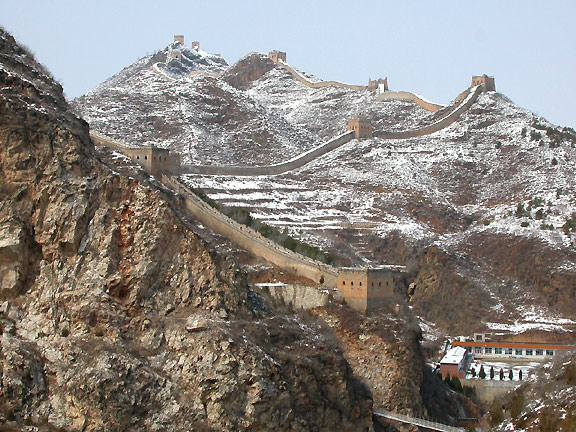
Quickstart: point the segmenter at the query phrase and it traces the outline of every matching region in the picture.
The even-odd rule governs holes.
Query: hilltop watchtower
[[[279,50],[275,50],[268,53],[268,56],[274,63],[278,64],[280,60],[284,62],[286,62],[286,52],[278,51]]]
[[[496,91],[495,84],[495,77],[493,76],[488,76],[485,74],[481,75],[483,76],[472,76],[472,82],[471,86],[473,87],[479,85],[483,86],[483,91],[485,92],[492,91]]]
[[[339,272],[337,286],[344,296],[347,304],[354,309],[361,312],[365,312],[376,309],[384,304],[386,300],[394,296],[396,281],[405,269],[403,266],[384,266],[375,268],[341,268]]]
[[[367,90],[372,91],[377,90],[378,88],[379,93],[382,93],[389,90],[387,78],[381,79],[383,78],[380,78],[376,80],[371,80],[369,77],[369,80]]]
[[[361,117],[356,117],[348,120],[347,129],[348,131],[353,130],[355,133],[355,139],[366,138],[372,138],[373,134],[373,131],[371,123],[369,120],[360,118]]]
[[[174,42],[179,42],[183,47],[184,45],[184,35],[174,35]]]
[[[196,41],[192,42],[191,48],[195,50],[199,50],[200,48],[200,43],[199,41]]]
[[[159,148],[153,145],[126,150],[127,156],[133,161],[139,164],[151,175],[157,176],[163,172],[177,172],[180,163],[179,158],[175,155],[171,155],[168,149]]]

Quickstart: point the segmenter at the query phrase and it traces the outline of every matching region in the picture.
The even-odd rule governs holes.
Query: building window
[[[502,353],[502,348],[500,347],[496,347],[495,350],[495,354],[501,355]]]
[[[472,353],[472,347],[468,347],[466,348],[468,353]]]
[[[523,350],[521,349],[515,349],[515,355],[521,355],[523,354]]]
[[[535,354],[537,356],[543,356],[543,350],[541,349],[536,349]]]
[[[506,348],[505,350],[505,354],[508,355],[512,355],[513,353],[513,349],[511,348]]]
[[[486,347],[485,350],[485,354],[492,354],[492,348],[490,347]]]
[[[533,354],[533,350],[531,349],[526,349],[525,351],[525,355],[530,356],[534,355]]]
[[[547,348],[546,353],[546,355],[549,356],[553,356],[554,354],[554,350],[548,350]]]
[[[482,352],[482,348],[480,347],[474,347],[474,354],[481,354]]]

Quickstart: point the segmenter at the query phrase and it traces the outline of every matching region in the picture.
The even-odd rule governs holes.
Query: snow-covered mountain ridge
[[[241,177],[187,176],[189,185],[203,189],[217,202],[249,208],[252,215],[336,254],[343,265],[390,262],[409,265],[408,282],[415,282],[405,293],[417,311],[450,331],[470,332],[481,328],[512,329],[532,319],[525,312],[525,304],[537,304],[540,318],[553,326],[559,311],[565,314],[564,328],[573,327],[576,285],[576,257],[574,249],[576,153],[574,131],[562,129],[521,108],[498,92],[483,93],[473,106],[449,127],[428,136],[406,139],[375,138],[351,142],[297,170],[277,176]],[[285,161],[344,131],[347,119],[357,115],[370,119],[375,130],[402,131],[433,123],[441,113],[431,114],[410,102],[378,100],[375,93],[334,87],[315,89],[305,86],[283,68],[271,64],[264,54],[250,54],[229,69],[208,55],[196,57],[183,51],[181,65],[170,57],[174,44],[157,54],[138,61],[73,103],[94,130],[136,146],[151,143],[180,152],[184,163],[204,165],[264,165]],[[244,74],[244,80],[230,80],[232,68],[236,76]]]

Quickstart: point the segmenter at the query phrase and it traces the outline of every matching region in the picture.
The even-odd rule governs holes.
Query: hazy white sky
[[[388,77],[391,90],[410,90],[436,102],[448,103],[470,83],[471,75],[487,73],[496,77],[497,90],[523,106],[559,125],[576,127],[576,110],[572,107],[576,96],[575,1],[487,0],[475,2],[464,0],[359,0],[355,1],[321,0],[228,1],[212,0],[163,1],[139,0],[100,0],[96,2],[73,0],[3,0],[0,4],[0,24],[22,43],[28,46],[62,84],[69,99],[83,94],[139,58],[163,48],[171,42],[174,34],[185,34],[187,45],[194,40],[200,41],[203,49],[220,54],[231,64],[250,51],[266,52],[275,49],[286,51],[289,63],[301,70],[312,73],[323,79],[365,84],[369,78]]]

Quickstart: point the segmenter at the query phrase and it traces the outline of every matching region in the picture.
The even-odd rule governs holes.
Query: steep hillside
[[[556,331],[574,330],[576,305],[575,202],[576,134],[572,130],[560,128],[519,107],[500,93],[486,92],[455,123],[438,132],[417,138],[355,140],[295,171],[276,176],[242,177],[186,176],[185,181],[223,204],[248,208],[253,216],[336,254],[339,265],[392,263],[408,265],[405,295],[417,313],[453,335],[475,331],[516,332],[538,328]],[[348,118],[359,114],[371,120],[376,132],[408,130],[435,122],[446,110],[432,114],[407,101],[378,101],[375,93],[332,86],[314,90],[298,81],[284,68],[274,65],[262,54],[249,54],[220,77],[182,76],[173,81],[154,72],[152,58],[145,58],[73,103],[96,130],[133,144],[151,142],[180,151],[186,163],[258,165],[283,161],[343,131]],[[319,80],[306,74],[310,82]]]
[[[227,205],[249,208],[253,216],[279,228],[289,228],[291,232],[340,256],[340,263],[392,262],[409,265],[413,285],[408,294],[416,311],[452,333],[467,333],[487,327],[495,331],[515,331],[546,326],[550,329],[573,328],[576,276],[576,257],[570,225],[576,208],[574,171],[576,167],[575,134],[558,129],[515,105],[498,93],[485,93],[458,122],[440,132],[425,137],[402,140],[372,139],[352,142],[296,171],[273,177],[241,178],[207,176],[186,176],[190,184],[207,192],[212,198]],[[558,310],[564,313],[567,320],[558,320]]]
[[[541,432],[567,432],[576,430],[576,356],[572,354],[561,359],[551,366],[544,369],[527,383],[517,389],[503,401],[498,401],[493,404],[487,418],[494,426],[492,430],[496,431]]]
[[[245,276],[230,259],[219,255],[189,229],[168,192],[143,173],[122,177],[100,159],[89,138],[87,124],[72,114],[59,87],[13,38],[0,29],[0,281],[0,377],[0,421],[3,430],[78,431],[117,430],[362,430],[371,424],[371,395],[357,380],[331,332],[316,321],[303,325],[294,314],[277,314],[246,286]]]

